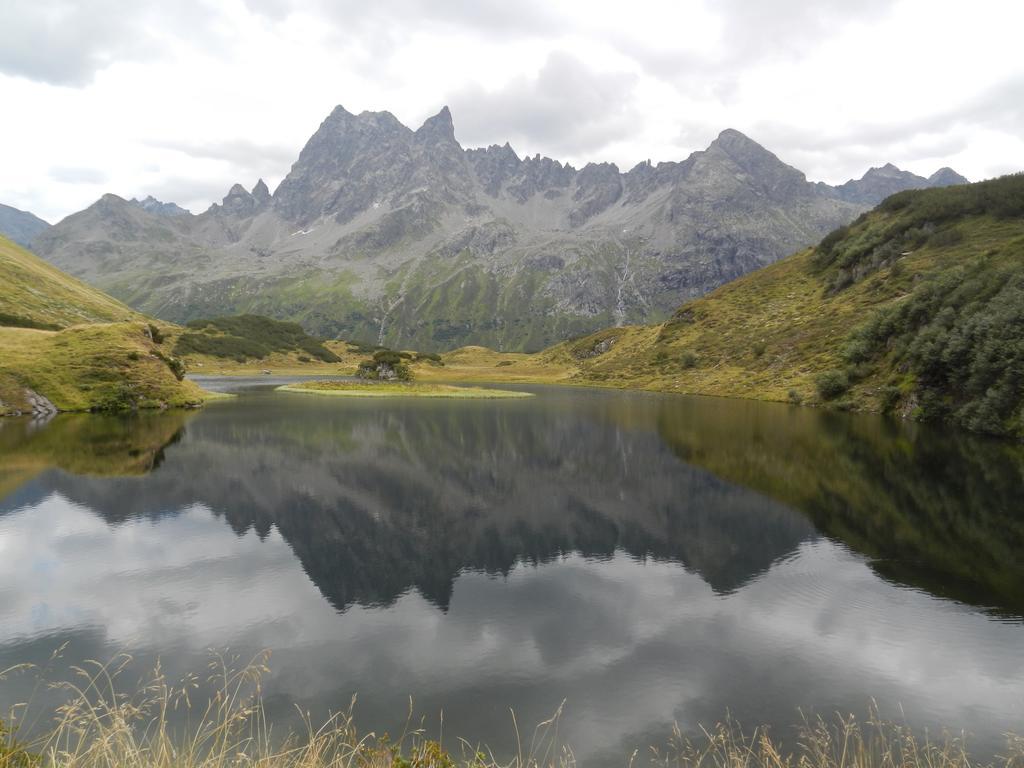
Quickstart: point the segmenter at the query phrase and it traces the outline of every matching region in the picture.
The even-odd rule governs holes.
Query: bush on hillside
[[[829,287],[832,292],[839,291],[883,267],[894,265],[901,254],[929,244],[935,247],[947,247],[960,243],[965,235],[955,225],[965,217],[986,215],[998,218],[1024,217],[1024,174],[1017,174],[979,183],[932,189],[904,191],[891,196],[878,205],[875,211],[890,216],[872,221],[866,219],[847,227],[841,227],[828,234],[816,248],[813,260],[818,269],[836,268]]]
[[[323,362],[339,362],[340,358],[324,346],[322,342],[308,335],[300,325],[255,315],[241,315],[221,318],[194,320],[187,324],[187,331],[180,336],[174,348],[174,355],[201,354],[244,361],[248,359],[262,359],[274,352],[302,352]]]
[[[849,388],[849,380],[847,376],[843,371],[837,370],[831,370],[820,373],[815,379],[815,384],[820,397],[824,400],[833,400],[846,392]]]
[[[384,380],[412,381],[413,377],[412,371],[405,361],[411,356],[407,353],[401,353],[385,348],[377,350],[370,359],[362,361],[357,367],[356,376],[366,380]]]
[[[1009,268],[993,269],[989,259],[983,259],[972,266],[957,268],[921,284],[903,301],[879,311],[852,333],[846,351],[856,350],[856,356],[877,362],[891,354],[891,365],[914,375],[923,418],[947,418],[972,430],[996,434],[1024,434],[1021,409],[1024,404],[1024,275]]]

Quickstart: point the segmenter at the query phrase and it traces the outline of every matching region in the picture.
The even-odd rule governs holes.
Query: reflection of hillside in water
[[[186,437],[164,455],[163,443],[180,439],[183,413],[106,420],[98,417],[63,418],[29,436],[0,431],[6,467],[60,467],[77,474],[48,473],[15,497],[57,490],[113,523],[139,516],[158,518],[198,503],[209,508],[238,532],[278,529],[324,596],[339,610],[353,604],[388,604],[413,586],[440,607],[447,607],[455,577],[466,569],[506,574],[517,561],[543,562],[572,551],[599,558],[617,551],[681,563],[720,592],[734,591],[819,531],[870,557],[873,568],[884,578],[1014,615],[1024,615],[1024,566],[1015,556],[1024,544],[1024,523],[1017,497],[1024,484],[1024,447],[906,425],[749,402],[547,391],[539,399],[515,403],[347,403],[342,407],[312,398],[252,397],[211,408],[189,424]],[[77,473],[137,475],[156,465],[160,470],[144,477],[84,478]]]
[[[0,506],[7,496],[46,469],[58,468],[74,474],[107,477],[145,475],[163,462],[165,448],[181,438],[185,422],[194,415],[182,410],[175,410],[164,413],[149,412],[121,415],[79,414],[62,414],[43,425],[28,418],[0,419]]]
[[[721,478],[766,495],[803,513],[823,533],[869,558],[873,569],[885,579],[1013,616],[1024,616],[1024,500],[1024,445],[919,425],[806,410],[735,402],[732,408],[706,408],[704,401],[685,400],[659,414],[658,431],[683,462],[705,468]]]
[[[574,400],[561,395],[554,401],[483,407],[359,405],[328,409],[305,399],[264,398],[213,407],[189,425],[186,439],[174,448],[158,471],[144,478],[102,480],[59,474],[48,476],[45,490],[55,489],[114,523],[137,516],[157,517],[201,502],[240,533],[252,528],[262,534],[276,526],[325,597],[339,610],[353,603],[386,605],[414,586],[436,605],[447,607],[456,575],[466,569],[506,574],[517,561],[543,562],[572,551],[599,558],[621,549],[633,556],[673,560],[696,572],[720,593],[738,588],[814,533],[812,527],[785,507],[678,462],[652,430],[655,400],[635,403],[591,397]]]

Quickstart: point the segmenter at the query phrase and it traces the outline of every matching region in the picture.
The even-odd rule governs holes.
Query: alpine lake
[[[667,742],[675,722],[687,734],[730,717],[745,726],[767,725],[783,740],[803,716],[877,712],[931,733],[964,729],[972,752],[998,754],[1007,732],[1024,731],[1024,446],[911,423],[759,402],[508,384],[535,397],[509,400],[350,399],[276,392],[285,379],[202,379],[203,387],[237,394],[194,412],[59,416],[42,425],[23,418],[0,421],[0,670],[31,661],[37,668],[0,679],[0,712],[29,701],[43,724],[61,693],[40,685],[40,676],[61,681],[86,660],[118,660],[127,689],[158,663],[171,680],[206,669],[212,656],[244,662],[271,651],[261,688],[268,717],[283,730],[352,706],[359,729],[400,734],[410,722],[451,743],[459,736],[506,754],[515,749],[516,725],[525,733],[560,709],[558,740],[572,746],[580,765],[625,766],[634,750]]]

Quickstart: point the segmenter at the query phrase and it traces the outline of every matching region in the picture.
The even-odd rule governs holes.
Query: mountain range
[[[679,162],[641,163],[624,173],[611,163],[591,163],[579,169],[539,155],[522,158],[508,145],[465,150],[457,140],[447,107],[413,131],[387,112],[351,113],[339,106],[321,124],[273,194],[262,179],[250,190],[237,183],[220,202],[198,216],[153,199],[127,201],[111,194],[35,236],[31,248],[50,262],[144,312],[172,322],[233,313],[256,313],[297,321],[315,334],[421,349],[447,349],[471,343],[507,350],[532,350],[603,327],[663,320],[683,302],[816,241],[897,190],[966,182],[948,168],[927,179],[887,165],[837,187],[811,181],[739,131],[725,130],[706,148]]]

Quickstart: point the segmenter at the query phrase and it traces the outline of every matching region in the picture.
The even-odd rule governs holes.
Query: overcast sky
[[[975,180],[1024,169],[1024,57],[1021,52],[1024,6],[1019,0],[858,0],[618,0],[149,0],[1,0],[0,5],[0,201],[56,221],[109,191],[127,197],[151,194],[200,212],[238,181],[250,188],[260,176],[274,189],[311,133],[337,103],[351,111],[388,110],[413,128],[448,103],[463,147],[509,142],[522,155],[539,152],[578,166],[592,160],[612,160],[625,170],[644,159],[677,160],[704,147],[725,127],[739,129],[815,180],[838,183],[888,161],[926,176],[946,164]]]

